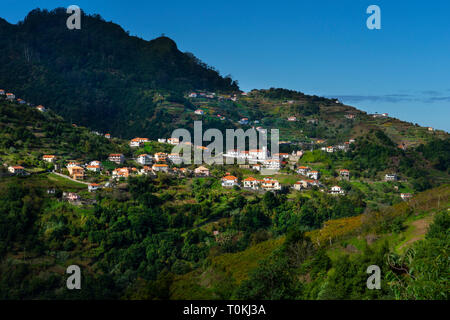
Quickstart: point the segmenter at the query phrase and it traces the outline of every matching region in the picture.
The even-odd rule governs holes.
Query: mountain
[[[147,41],[131,36],[116,24],[104,21],[99,15],[90,16],[82,14],[82,30],[68,30],[66,26],[67,13],[61,8],[50,11],[36,9],[30,12],[24,20],[13,26],[4,20],[0,20],[0,86],[29,101],[37,101],[75,123],[84,125],[117,135],[131,136],[137,133],[151,135],[156,134],[159,124],[170,119],[166,119],[155,111],[155,98],[157,92],[166,94],[173,101],[184,101],[180,93],[188,90],[199,89],[226,92],[238,92],[238,84],[229,78],[220,76],[218,72],[200,61],[191,54],[179,51],[174,41],[166,37],[160,37],[151,41]]]

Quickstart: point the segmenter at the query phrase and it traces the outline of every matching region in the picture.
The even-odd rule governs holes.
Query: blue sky
[[[32,1],[2,0],[2,10],[0,16],[12,23],[22,20],[29,11],[37,7],[50,9],[76,4],[88,13],[99,13],[105,20],[117,23],[132,34],[149,40],[164,34],[175,40],[180,50],[192,52],[206,63],[215,67],[224,75],[231,74],[245,91],[255,88],[284,87],[307,93],[340,98],[344,102],[369,112],[386,112],[395,117],[422,125],[450,131],[450,1],[443,0],[427,1],[404,0],[388,1],[373,0],[261,1],[245,0],[209,1],[152,1],[111,1],[77,0],[69,1],[55,0]],[[366,26],[366,7],[376,3],[381,9],[381,30],[369,30]]]

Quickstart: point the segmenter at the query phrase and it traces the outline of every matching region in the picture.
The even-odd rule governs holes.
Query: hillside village
[[[52,172],[62,177],[83,183],[87,186],[89,192],[94,192],[105,187],[112,188],[134,176],[144,176],[157,177],[160,173],[191,178],[200,177],[212,177],[218,180],[223,188],[240,188],[257,192],[300,192],[311,189],[316,189],[331,195],[346,196],[346,191],[341,182],[358,182],[353,176],[353,172],[344,167],[324,174],[319,167],[307,166],[302,160],[303,154],[321,152],[327,154],[348,152],[357,139],[353,139],[333,145],[327,145],[325,139],[317,138],[306,144],[297,144],[281,140],[280,145],[288,145],[292,151],[271,155],[267,149],[237,150],[238,149],[227,150],[223,155],[224,159],[231,158],[245,162],[238,165],[223,165],[226,171],[228,167],[241,169],[244,174],[239,178],[227,172],[222,176],[213,175],[210,171],[211,167],[206,165],[194,166],[184,166],[180,155],[168,152],[139,153],[138,150],[145,150],[147,145],[156,144],[166,150],[183,143],[176,138],[159,138],[153,141],[147,138],[136,137],[130,140],[128,144],[131,150],[131,156],[126,157],[123,153],[112,153],[102,159],[92,159],[85,163],[84,159],[64,160],[60,159],[58,154],[43,154],[41,160],[53,166]],[[190,92],[187,97],[193,99],[210,99],[237,101],[240,97],[247,98],[247,92],[240,95],[223,96],[207,92]],[[43,114],[48,111],[43,105],[36,106],[21,99],[10,93],[0,90],[0,97],[9,103],[34,108]],[[4,163],[10,175],[17,175],[24,176],[29,174],[29,169],[13,163]],[[237,123],[259,131],[267,132],[266,128],[257,125],[262,121],[257,119],[251,121],[247,118],[241,118]],[[394,183],[400,180],[397,172],[385,172],[380,179],[390,183]],[[407,200],[412,197],[412,192],[400,192],[396,185],[399,199]],[[109,140],[112,139],[111,134],[92,131],[94,135],[102,136]],[[81,200],[79,195],[68,193],[67,199]],[[265,170],[274,170],[274,175],[269,177],[260,173]],[[206,146],[194,146],[189,143],[191,148],[207,150]],[[296,116],[290,116],[286,121],[293,122],[298,121]],[[348,119],[354,119],[357,115],[350,113],[344,116]],[[193,113],[204,116],[203,109],[198,109]],[[375,117],[387,117],[387,113],[382,115],[371,115]],[[219,119],[224,121],[225,117],[218,114]],[[404,146],[400,144],[399,149],[406,150]],[[276,175],[282,175],[282,180],[278,179]],[[287,101],[291,105],[294,101]],[[302,147],[307,149],[297,149]]]

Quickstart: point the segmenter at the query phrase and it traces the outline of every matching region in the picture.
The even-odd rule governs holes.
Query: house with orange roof
[[[166,174],[169,170],[169,166],[166,164],[154,164],[152,167],[153,171],[156,172],[166,172]]]
[[[157,162],[164,161],[166,161],[168,156],[168,154],[167,153],[159,152],[157,153],[155,153],[154,157]]]
[[[272,169],[276,170],[280,168],[282,163],[283,162],[279,159],[265,159],[263,163],[265,168],[268,169]]]
[[[305,176],[307,175],[310,170],[311,172],[311,168],[310,168],[306,166],[301,166],[297,168],[297,173]]]
[[[330,146],[326,147],[326,152],[331,153],[335,152],[334,151],[334,147],[333,146]]]
[[[263,160],[267,158],[267,152],[265,148],[261,149],[250,149],[249,152],[249,158],[258,159],[259,159]]]
[[[297,121],[297,118],[294,116],[290,116],[290,118],[289,116],[287,120],[291,122]]]
[[[128,178],[133,171],[129,168],[125,167],[123,168],[118,168],[114,170],[113,169],[112,176],[114,178]]]
[[[13,101],[15,99],[15,95],[12,93],[6,93],[6,99],[10,101]]]
[[[343,178],[349,179],[350,175],[350,171],[347,169],[340,169],[339,171],[339,175]]]
[[[152,168],[153,167],[148,166],[144,166],[140,171],[139,174],[144,175],[155,175],[155,173]]]
[[[238,184],[238,178],[236,177],[231,175],[227,175],[221,179],[222,181],[222,187],[230,187],[237,186]]]
[[[252,169],[257,171],[261,171],[261,166],[262,168],[261,164],[255,163],[257,164],[252,164],[251,167]]]
[[[261,184],[262,180],[257,179],[253,177],[249,177],[243,180],[243,184],[244,188],[247,188],[255,190],[259,189],[259,188]]]
[[[75,161],[71,160],[66,166],[68,169],[75,166],[80,166],[80,163]]]
[[[140,138],[138,137],[133,139],[130,142],[130,147],[139,147],[145,143],[150,141],[146,138]]]
[[[107,132],[104,136],[105,138],[110,139],[111,137],[112,136],[108,133]]]
[[[211,175],[210,174],[210,173],[209,169],[203,166],[200,166],[195,169],[194,170],[194,174],[197,176],[203,176],[203,177]]]
[[[89,192],[93,192],[97,190],[101,187],[100,184],[94,183],[92,183],[88,185],[88,190]]]
[[[274,156],[282,159],[285,159],[289,158],[289,153],[275,153]]]
[[[308,172],[307,175],[310,178],[315,180],[319,179],[320,175],[320,172],[316,170],[312,170]]]
[[[204,113],[204,111],[200,109],[198,109],[193,112],[198,115],[203,115]]]
[[[122,164],[125,160],[125,158],[123,154],[110,154],[108,158],[108,160],[117,164]]]
[[[270,177],[265,177],[262,182],[261,185],[262,189],[269,191],[281,190],[281,186],[279,182],[276,180]]]
[[[5,95],[5,90],[1,89],[0,90],[0,95]]]
[[[341,188],[343,187],[337,186],[333,186],[330,191],[330,194],[335,195],[344,195],[345,193],[345,191]]]
[[[146,154],[141,154],[136,158],[136,162],[137,162],[142,165],[147,165],[152,164],[152,159],[150,155]]]
[[[79,166],[72,166],[68,168],[69,174],[72,178],[73,179],[77,180],[81,180],[84,179],[85,175],[84,168],[83,168]]]
[[[86,169],[89,171],[98,173],[101,172],[101,167],[98,165],[88,165],[87,164]]]
[[[45,112],[46,110],[46,108],[44,106],[40,105],[39,104],[36,108],[37,110],[41,112]]]
[[[24,175],[26,172],[24,167],[20,166],[9,166],[8,169],[9,172],[16,175]]]
[[[182,159],[178,153],[170,153],[168,156],[169,161],[175,164],[181,164],[182,160]]]
[[[53,163],[56,159],[56,156],[54,155],[43,155],[43,160],[47,162]]]

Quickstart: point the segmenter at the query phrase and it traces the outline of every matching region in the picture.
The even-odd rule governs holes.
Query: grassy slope
[[[308,233],[314,242],[328,247],[327,252],[331,259],[336,259],[342,255],[358,253],[367,242],[374,246],[381,245],[385,240],[389,241],[391,249],[398,253],[402,253],[415,242],[423,239],[435,213],[442,210],[447,210],[450,206],[450,185],[446,185],[423,192],[415,196],[411,201],[399,203],[368,219],[366,215],[327,221],[322,229]],[[177,276],[171,288],[171,299],[203,299],[220,298],[220,286],[226,287],[235,286],[248,277],[250,271],[257,267],[259,262],[267,257],[284,242],[284,236],[277,239],[271,239],[253,246],[242,252],[222,254],[208,259],[208,263],[204,266],[184,275]],[[365,226],[374,219],[383,219],[387,216],[405,216],[411,208],[413,213],[408,216],[404,223],[405,229],[399,233],[387,233],[375,234],[371,228],[366,230]]]

